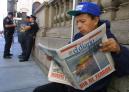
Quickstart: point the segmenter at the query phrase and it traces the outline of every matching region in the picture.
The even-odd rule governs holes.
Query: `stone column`
[[[48,21],[49,25],[49,28],[52,28],[53,26],[54,14],[55,10],[54,12],[54,8],[52,4],[52,2],[49,6],[49,23]]]
[[[45,15],[44,19],[45,19],[44,23],[44,27],[47,28],[48,28],[48,22],[49,16],[48,17],[49,13],[48,9],[49,11],[48,5],[44,5],[44,11]]]
[[[114,20],[116,16],[116,11],[118,8],[117,7],[119,4],[119,0],[101,0],[101,4],[103,8],[103,12],[105,12],[101,15],[101,19],[103,19]]]
[[[129,17],[129,0],[120,0],[121,4],[120,3],[119,9],[116,14],[116,20],[123,19],[128,19]]]
[[[61,1],[58,1],[57,4],[58,8],[57,6],[58,10],[57,19],[57,27],[60,27],[61,23]]]
[[[70,25],[71,21],[70,22],[71,18],[67,13],[68,11],[72,9],[72,1],[68,0],[66,0],[66,8],[65,13],[66,19],[65,17],[66,25]]]
[[[73,0],[71,0],[67,1],[69,2],[69,9],[71,10],[73,6]]]
[[[65,0],[62,0],[61,5],[61,16],[60,14],[61,18],[61,26],[65,26],[65,16],[66,4]]]
[[[57,20],[58,8],[57,4],[55,2],[54,6],[55,14],[54,15],[53,22],[54,22],[53,26],[56,27],[57,25]]]
[[[43,24],[43,28],[44,32],[42,33],[42,37],[45,36],[46,36],[47,28],[48,30],[49,20],[48,22],[49,18],[49,8],[47,4],[44,4],[44,6],[42,14],[44,14],[44,16],[40,16],[40,17],[44,17],[42,21],[44,22],[42,22]]]

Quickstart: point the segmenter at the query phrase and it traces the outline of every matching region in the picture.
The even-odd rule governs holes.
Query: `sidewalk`
[[[4,40],[5,39],[0,37],[0,92],[32,92],[32,90],[36,87],[40,85],[42,85],[48,82],[47,79],[48,78],[44,75],[43,74],[39,67],[37,66],[35,62],[31,59],[27,62],[19,62],[18,56],[21,52],[19,42],[18,44],[17,39],[15,36],[14,42],[11,49],[11,53],[13,53],[13,55],[12,59],[3,59]]]

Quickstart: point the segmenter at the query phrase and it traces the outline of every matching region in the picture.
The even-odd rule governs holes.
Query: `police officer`
[[[30,17],[30,22],[31,22],[29,26],[25,26],[23,29],[26,31],[26,35],[25,39],[26,49],[25,54],[21,60],[20,58],[20,62],[23,62],[28,61],[28,60],[30,56],[31,52],[34,42],[35,37],[37,32],[39,29],[38,24],[36,22],[36,17],[32,15]]]
[[[4,33],[5,42],[4,53],[3,58],[9,58],[7,59],[11,58],[12,54],[10,52],[11,45],[13,40],[13,36],[15,28],[16,25],[13,23],[13,15],[14,17],[13,12],[9,12],[7,17],[5,17],[3,21]]]
[[[24,42],[26,42],[25,37],[26,39],[26,32],[25,32],[23,28],[22,30],[22,27],[27,26],[31,25],[30,24],[30,18],[31,17],[27,16],[26,17],[23,22],[22,24],[21,22],[21,27],[19,32],[18,35],[18,40],[21,46],[22,52],[22,54],[17,57],[22,58],[23,58],[23,57],[25,54],[26,47],[26,43]]]

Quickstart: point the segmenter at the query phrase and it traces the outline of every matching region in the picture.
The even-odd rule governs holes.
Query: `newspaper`
[[[77,40],[61,48],[57,49],[55,49],[49,48],[39,43],[38,47],[47,54],[47,55],[52,57],[54,63],[51,64],[50,70],[48,76],[50,81],[52,81],[67,84],[73,86],[74,88],[83,90],[85,89],[99,80],[103,78],[111,73],[115,70],[114,67],[113,60],[110,54],[111,53],[104,53],[100,51],[99,52],[100,45],[103,41],[107,39],[106,34],[106,25],[104,24],[102,25],[93,31],[84,36]]]
[[[48,80],[51,81],[61,83],[72,86],[69,81],[67,77],[68,76],[65,76],[62,70],[59,65],[52,61],[50,67],[48,75]]]

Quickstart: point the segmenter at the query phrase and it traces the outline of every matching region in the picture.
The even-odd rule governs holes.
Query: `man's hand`
[[[31,29],[31,26],[24,26],[24,30],[27,31]]]
[[[105,41],[101,43],[103,44],[100,44],[100,51],[105,52],[112,52],[119,53],[120,51],[120,47],[116,40],[114,38],[110,38]]]
[[[53,57],[51,56],[46,55],[47,60],[49,61],[53,60]]]

